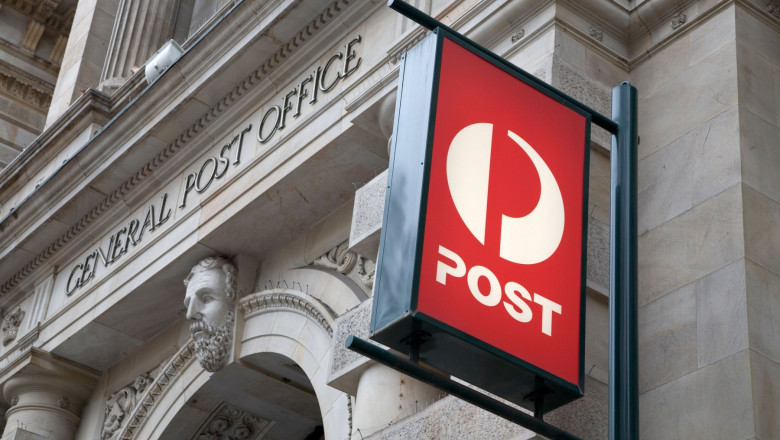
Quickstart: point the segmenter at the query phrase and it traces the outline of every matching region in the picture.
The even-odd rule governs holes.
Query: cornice
[[[0,49],[17,59],[29,63],[42,74],[48,74],[55,82],[56,80],[59,67],[55,65],[50,61],[32,56],[27,52],[23,51],[16,46],[1,39],[0,40]]]
[[[16,81],[40,93],[48,95],[50,98],[54,90],[54,85],[19,68],[5,61],[0,60],[0,74],[11,77]]]
[[[353,0],[336,0],[314,19],[306,25],[292,38],[284,44],[257,69],[237,85],[197,120],[181,133],[139,170],[121,184],[88,212],[62,235],[39,253],[0,286],[0,297],[4,296],[57,252],[79,235],[100,216],[120,201],[157,169],[165,163],[216,119],[234,105],[246,92],[254,87],[313,36],[336,18]],[[0,226],[7,221],[3,219]]]
[[[6,194],[16,191],[19,183],[23,184],[28,179],[33,178],[36,173],[47,164],[45,160],[40,160],[42,154],[52,155],[52,151],[69,143],[80,132],[79,127],[85,126],[85,120],[87,123],[96,122],[103,124],[108,120],[112,112],[112,102],[110,97],[94,89],[88,89],[67,109],[65,113],[43,132],[6,167],[0,173],[0,199],[7,198]],[[1,225],[5,219],[0,221],[0,231],[5,227]]]

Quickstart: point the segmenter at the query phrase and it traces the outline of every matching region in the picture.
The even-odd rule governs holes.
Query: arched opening
[[[241,440],[282,439],[318,440],[324,438],[323,422],[314,388],[303,370],[291,358],[275,353],[257,353],[242,360],[228,365],[216,373],[187,400],[162,433],[160,438],[176,440],[206,440],[227,438]]]
[[[129,416],[129,422],[118,437],[128,439],[219,440],[297,439],[306,440],[349,438],[351,404],[349,396],[327,385],[328,365],[330,359],[333,317],[327,307],[316,299],[302,292],[284,289],[259,292],[239,300],[233,360],[213,374],[205,371],[196,358],[192,340],[167,362]]]

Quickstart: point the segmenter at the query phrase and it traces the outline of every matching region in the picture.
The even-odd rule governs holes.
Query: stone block
[[[365,340],[369,339],[370,320],[372,307],[372,301],[365,301],[354,309],[338,318],[334,325],[334,335],[331,345],[332,357],[329,364],[329,372],[327,380],[328,385],[353,396],[357,394],[358,383],[361,375],[373,362],[361,355],[346,348],[344,342],[349,335],[353,335]]]
[[[777,110],[775,126],[780,127],[780,65],[775,65],[773,72],[774,84],[775,106]]]
[[[450,439],[467,440],[481,440],[485,439],[504,440],[524,440],[533,438],[535,434],[528,430],[454,397],[448,396],[434,402],[420,402],[416,411],[408,417],[398,422],[390,425],[370,436],[366,436],[364,440]]]
[[[675,217],[739,182],[740,178],[739,119],[737,108],[735,107],[699,126],[652,154],[641,159],[638,164],[638,229],[640,233],[650,230]]]
[[[747,44],[757,53],[763,56],[769,61],[775,65],[780,65],[780,33],[755,17],[752,12],[746,11],[742,6],[738,6],[736,10],[736,35],[737,41]]]
[[[631,82],[637,89],[639,93],[643,95],[648,94],[663,86],[669,81],[689,68],[691,44],[689,38],[679,38],[650,57],[641,62],[631,73]]]
[[[584,369],[586,375],[604,383],[608,383],[608,357],[609,313],[608,299],[600,293],[589,290],[586,295],[586,328],[585,332],[586,336]]]
[[[747,185],[742,185],[744,209],[745,249],[746,257],[769,270],[775,273],[780,273],[780,231],[780,204]]]
[[[643,306],[657,298],[708,274],[744,256],[744,242],[742,226],[743,210],[742,206],[741,185],[736,185],[729,189],[656,228],[642,233],[638,240],[638,285],[639,305]]]
[[[751,42],[745,42],[739,41],[737,45],[737,65],[739,88],[739,103],[741,107],[754,113],[768,122],[775,123],[778,110],[775,102],[773,69],[777,66],[768,61],[765,57],[753,50]]]
[[[749,340],[751,349],[775,362],[780,363],[780,322],[778,318],[780,314],[780,275],[774,273],[748,259],[745,264],[746,273],[747,301],[747,316],[749,324]]]
[[[753,401],[755,416],[756,434],[758,439],[775,439],[780,438],[780,405],[777,404],[780,400],[780,364],[751,350],[750,357],[751,376],[753,387]]]
[[[749,110],[741,110],[739,117],[742,181],[746,184],[775,201],[780,203],[780,172],[776,172],[780,166],[780,148],[778,148],[778,139],[780,139],[780,124],[776,125],[768,122]],[[778,69],[776,77],[778,90],[780,90],[780,69]]]
[[[697,367],[697,342],[696,297],[694,284],[691,283],[639,308],[639,393],[648,391],[694,371]]]
[[[737,104],[736,43],[732,41],[661,85],[647,91],[639,88],[638,117],[640,142],[638,154],[640,159],[650,155],[696,127],[710,120]]]
[[[735,10],[735,6],[728,6],[692,30],[689,37],[690,43],[690,48],[689,65],[695,64],[724,45],[736,39]]]
[[[745,283],[745,260],[741,259],[695,282],[694,287],[696,297],[697,339],[698,366],[702,367],[734,354],[748,348],[748,324],[747,301]]]
[[[554,84],[562,91],[600,113],[609,117],[611,116],[611,90],[606,86],[588,77],[583,73],[572,67],[563,63],[559,63],[557,67],[557,81],[554,80]],[[609,149],[611,145],[611,136],[608,132],[601,128],[593,125],[591,132],[591,142],[594,142],[606,149]]]
[[[355,196],[349,243],[350,249],[371,259],[375,259],[378,252],[380,234],[382,225],[385,197],[387,186],[387,169],[356,191]]]
[[[587,265],[586,270],[588,286],[601,293],[606,295],[609,291],[610,282],[609,273],[609,261],[610,257],[609,250],[609,225],[601,222],[592,217],[588,218],[587,255]]]
[[[640,439],[645,440],[694,439],[723,440],[746,439],[754,437],[755,433],[749,354],[746,350],[686,375],[640,395]]]
[[[587,76],[593,78],[599,78],[602,84],[609,90],[613,87],[628,79],[628,74],[620,65],[604,57],[590,45],[584,44],[576,37],[566,29],[556,26],[554,45],[549,46],[550,55],[555,55],[555,59],[563,60]],[[605,114],[609,116],[610,112]]]
[[[607,385],[596,380],[586,377],[585,388],[586,392],[584,397],[547,414],[545,414],[544,421],[579,437],[584,440],[602,440],[608,438],[608,389]]]
[[[610,221],[610,201],[611,181],[610,158],[608,153],[603,153],[595,148],[591,148],[589,177],[588,212],[593,219],[608,225]]]

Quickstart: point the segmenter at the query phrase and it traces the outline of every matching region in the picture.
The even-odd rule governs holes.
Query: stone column
[[[119,9],[115,20],[106,60],[101,78],[101,89],[120,87],[135,71],[134,67],[139,68],[167,41],[172,37],[178,7],[178,0],[120,0]]]
[[[97,374],[86,368],[32,347],[12,368],[11,377],[4,381],[3,389],[4,397],[11,405],[6,414],[6,423],[2,438],[14,439],[19,438],[73,439],[79,425],[81,412],[97,381]]]

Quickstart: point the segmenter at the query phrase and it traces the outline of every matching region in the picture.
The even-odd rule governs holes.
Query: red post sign
[[[547,411],[582,395],[583,359],[586,177],[590,119],[587,115],[524,80],[514,68],[454,38],[440,35],[431,36],[408,54],[402,68],[387,197],[375,292],[372,338],[400,351],[411,336],[424,338],[419,359],[527,407],[526,396],[534,391],[553,394],[545,402]],[[546,380],[544,390],[539,390],[537,377]]]
[[[418,311],[440,321],[572,383],[578,383],[583,235],[583,168],[585,152],[586,118],[448,39],[444,39],[442,52],[419,285]]]

